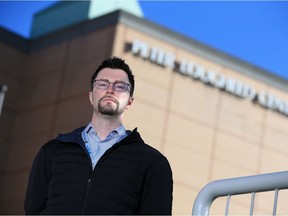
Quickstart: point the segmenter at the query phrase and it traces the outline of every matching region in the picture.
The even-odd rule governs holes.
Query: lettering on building
[[[131,47],[131,51],[133,55],[138,56],[153,63],[163,67],[168,68],[181,74],[189,77],[195,80],[199,80],[203,83],[224,91],[241,98],[257,103],[261,106],[270,110],[278,112],[288,117],[288,103],[275,96],[268,93],[264,91],[257,92],[255,88],[252,86],[239,80],[224,76],[224,75],[206,68],[202,65],[195,62],[184,59],[177,61],[175,53],[168,52],[158,47],[154,46],[150,46],[146,43],[139,40],[134,40]]]

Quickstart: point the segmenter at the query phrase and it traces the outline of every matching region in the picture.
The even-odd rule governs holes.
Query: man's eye
[[[107,85],[107,83],[105,82],[98,82],[97,85],[99,87],[106,87]]]
[[[119,83],[115,85],[115,88],[121,90],[125,90],[126,86],[124,84],[120,83]]]

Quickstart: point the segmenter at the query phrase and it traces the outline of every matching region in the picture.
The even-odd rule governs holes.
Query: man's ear
[[[89,92],[89,100],[91,105],[93,105],[93,96],[92,92]]]
[[[128,102],[126,108],[128,110],[132,104],[134,100],[134,97],[131,96],[128,100]]]

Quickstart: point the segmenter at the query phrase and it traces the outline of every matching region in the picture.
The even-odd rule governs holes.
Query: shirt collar
[[[122,137],[123,136],[126,134],[126,130],[124,126],[123,125],[122,123],[119,127],[110,132],[108,136],[111,134],[116,133],[120,136]],[[97,136],[97,133],[93,126],[91,122],[86,126],[86,129],[85,127],[84,132],[88,134],[88,133],[90,134],[91,133],[95,133]]]

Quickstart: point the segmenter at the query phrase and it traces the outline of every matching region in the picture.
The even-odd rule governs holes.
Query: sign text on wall
[[[168,52],[160,48],[154,46],[150,46],[146,43],[135,39],[132,43],[131,52],[135,55],[161,66],[170,68],[173,70],[197,80],[198,80],[206,84],[225,91],[238,97],[252,101],[257,103],[266,108],[280,113],[288,117],[288,103],[282,100],[275,96],[264,91],[257,92],[254,87],[243,82],[223,75],[206,68],[196,62],[188,61],[184,59],[177,61],[174,53]]]

